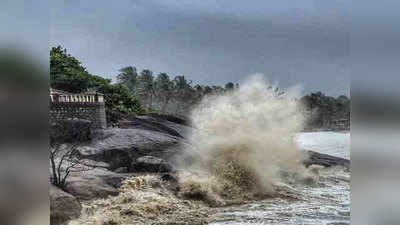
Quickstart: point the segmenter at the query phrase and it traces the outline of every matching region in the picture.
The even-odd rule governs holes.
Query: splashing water
[[[203,171],[207,177],[212,177],[212,181],[216,181],[221,197],[233,198],[238,195],[250,191],[267,193],[273,191],[273,182],[279,178],[277,174],[278,170],[302,171],[303,169],[300,163],[302,156],[293,138],[295,133],[299,132],[302,128],[304,120],[301,107],[298,102],[286,96],[281,95],[265,81],[261,75],[254,75],[239,88],[220,96],[214,96],[204,99],[192,113],[192,120],[197,129],[190,138],[194,148],[187,151],[195,160],[184,169],[193,169]]]
[[[208,206],[226,206],[230,203],[243,203],[243,200],[250,200],[278,193],[282,195],[282,191],[276,188],[281,179],[278,172],[287,171],[294,172],[300,175],[307,174],[307,170],[300,163],[303,156],[296,143],[295,136],[302,128],[304,118],[302,114],[301,105],[296,101],[279,93],[264,80],[261,75],[253,76],[239,88],[219,96],[212,96],[205,99],[193,111],[191,115],[193,123],[196,128],[190,138],[192,148],[186,149],[185,153],[191,160],[182,165],[183,171],[177,173],[179,189],[177,193],[171,192],[156,176],[133,177],[125,181],[120,189],[121,193],[117,196],[91,202],[86,205],[80,218],[69,224],[189,224],[208,224],[210,215],[215,214],[218,210]]]

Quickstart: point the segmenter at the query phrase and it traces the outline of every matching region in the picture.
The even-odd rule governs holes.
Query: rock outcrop
[[[81,206],[77,199],[72,195],[63,191],[57,187],[50,185],[49,196],[50,194],[50,224],[55,225],[62,225],[67,224],[68,221],[79,217],[81,212]]]
[[[170,172],[172,171],[172,167],[169,163],[162,159],[152,156],[144,156],[139,158],[132,164],[131,168],[131,172],[150,172],[155,173],[159,172],[160,173],[165,173]]]
[[[125,128],[113,128],[101,130],[94,130],[91,134],[91,139],[80,143],[78,148],[81,166],[77,168],[77,172],[72,172],[66,181],[65,190],[74,196],[79,200],[90,200],[118,194],[118,189],[122,181],[135,173],[160,172],[164,173],[172,171],[173,166],[170,163],[173,157],[177,155],[188,145],[185,137],[192,128],[187,126],[164,119],[150,116],[141,116],[132,118]]]
[[[182,138],[186,138],[188,134],[190,134],[192,127],[188,126],[188,122],[179,118],[174,117],[165,115],[161,115],[155,114],[157,115],[145,116],[138,116],[130,118],[129,121],[120,121],[120,128],[131,128],[155,131]]]
[[[188,144],[185,138],[191,131],[191,127],[186,126],[166,120],[149,116],[134,117],[132,120],[125,123],[124,128],[112,128],[104,130],[100,133],[96,133],[92,140],[79,148],[80,155],[84,158],[105,162],[109,164],[111,171],[121,167],[127,167],[129,171],[132,170],[131,166],[137,158],[144,156],[153,156],[168,161],[178,154],[182,149],[186,148]]]
[[[72,173],[67,180],[65,190],[69,193],[73,195],[80,200],[89,200],[99,198],[104,198],[110,195],[118,195],[119,192],[118,189],[122,181],[130,175],[126,174],[120,174],[109,171],[103,168],[96,168],[91,170],[76,173]]]
[[[313,151],[306,151],[306,158],[303,162],[303,164],[307,166],[307,167],[314,164],[315,165],[321,165],[325,167],[340,166],[342,166],[348,169],[349,169],[350,165],[350,160],[325,154],[320,153]]]

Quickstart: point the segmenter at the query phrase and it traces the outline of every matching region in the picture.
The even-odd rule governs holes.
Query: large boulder
[[[320,153],[313,151],[306,151],[306,157],[304,161],[303,160],[303,164],[307,166],[307,167],[311,165],[321,165],[325,167],[340,166],[342,166],[349,170],[350,164],[350,160],[338,157],[333,156],[326,154]]]
[[[50,185],[49,196],[50,194],[50,224],[54,225],[58,225],[67,224],[68,221],[79,217],[81,212],[81,205],[75,197],[52,185]]]
[[[148,155],[157,157],[168,161],[177,155],[188,145],[185,139],[167,133],[139,128],[124,129],[116,128],[111,128],[102,131],[102,134],[93,138],[92,141],[79,148],[79,150],[81,157],[108,163],[112,171],[120,167],[126,167],[130,170],[131,165],[137,158]]]
[[[87,171],[83,171],[71,173],[66,182],[65,190],[80,200],[90,200],[100,198],[104,198],[111,195],[112,196],[118,195],[119,192],[118,189],[120,186],[122,181],[128,177],[128,174],[120,174],[109,171],[103,168],[96,168]]]
[[[192,126],[192,122],[190,118],[185,116],[180,115],[180,116],[173,115],[169,114],[165,114],[151,113],[147,114],[147,115],[156,119],[169,121],[174,123],[177,124],[183,125],[191,127]]]
[[[129,120],[120,121],[119,124],[120,128],[131,128],[147,130],[151,131],[155,131],[182,138],[186,138],[190,133],[193,128],[186,125],[187,123],[186,121],[172,116],[154,114],[149,116],[138,116],[130,117]]]
[[[139,158],[132,164],[131,168],[131,172],[151,172],[155,173],[158,172],[162,173],[171,172],[172,170],[172,166],[166,161],[162,159],[152,156],[144,156]]]
[[[112,172],[119,173],[128,173],[129,172],[127,167],[120,167],[116,169]]]

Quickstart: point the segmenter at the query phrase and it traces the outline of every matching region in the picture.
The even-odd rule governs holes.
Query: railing
[[[104,100],[103,95],[97,93],[93,94],[67,94],[51,93],[50,96],[50,101],[53,102],[85,102],[89,103],[94,102],[92,103],[99,102],[104,102]]]

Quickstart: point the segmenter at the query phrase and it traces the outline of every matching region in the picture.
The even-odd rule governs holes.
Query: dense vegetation
[[[125,115],[132,114],[142,114],[148,112],[158,112],[162,114],[185,115],[205,96],[210,95],[218,95],[233,90],[240,85],[230,82],[223,86],[212,86],[194,85],[183,75],[178,75],[173,77],[165,73],[154,74],[151,70],[145,69],[139,72],[136,67],[128,66],[120,69],[118,74],[116,83],[112,83],[110,79],[106,79],[89,73],[79,60],[67,53],[66,49],[60,46],[51,48],[50,55],[50,84],[52,88],[63,90],[76,93],[94,90],[101,92],[105,95],[107,118],[108,122],[116,122]],[[350,99],[343,95],[336,98],[325,95],[319,92],[303,96],[301,100],[307,111],[311,113],[312,118],[309,125],[313,127],[324,127],[332,120],[342,118],[349,118],[350,114]],[[277,93],[282,94],[280,90],[276,88]]]
[[[120,69],[117,78],[117,82],[130,90],[131,94],[134,94],[145,107],[159,112],[165,114],[185,115],[196,103],[206,95],[213,94],[220,94],[235,88],[234,84],[230,82],[225,85],[225,87],[217,86],[210,86],[192,85],[192,81],[188,81],[184,75],[176,76],[171,79],[169,75],[165,73],[159,73],[158,75],[154,76],[152,71],[146,69],[138,73],[136,68],[131,66]],[[235,87],[239,87],[237,83]]]
[[[346,96],[342,95],[336,98],[329,96],[327,96],[320,92],[315,92],[317,93],[312,93],[301,98],[301,100],[304,105],[306,109],[311,115],[308,125],[311,127],[329,127],[330,121],[338,119],[350,119],[350,99]]]
[[[119,84],[112,84],[110,79],[106,79],[89,73],[79,60],[67,53],[67,51],[60,46],[56,47],[53,47],[50,52],[50,86],[53,88],[74,93],[84,92],[90,90],[95,90],[104,94],[106,107],[107,119],[110,122],[116,122],[122,115],[132,113],[139,114],[144,112],[144,111],[139,102],[130,92],[126,86]]]
[[[154,76],[153,71],[146,69],[138,73],[136,68],[131,66],[125,67],[119,70],[116,83],[112,83],[110,79],[106,79],[89,73],[79,60],[67,53],[66,49],[60,46],[51,48],[50,55],[50,86],[56,89],[63,90],[74,93],[84,92],[90,90],[95,90],[104,94],[106,99],[107,119],[112,122],[116,122],[122,116],[130,113],[141,114],[147,112],[159,112],[165,114],[184,115],[204,96],[210,94],[220,94],[239,86],[229,82],[224,87],[218,86],[205,86],[197,85],[193,86],[191,81],[189,81],[182,75],[171,78],[167,73],[160,73]]]

